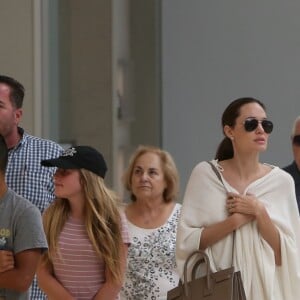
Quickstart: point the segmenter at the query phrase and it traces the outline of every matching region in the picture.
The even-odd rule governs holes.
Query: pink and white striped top
[[[55,275],[57,279],[77,300],[89,299],[93,299],[105,281],[105,265],[103,260],[98,259],[86,232],[85,225],[82,221],[77,220],[70,217],[67,221],[59,237],[60,256],[57,252],[53,260],[53,266]],[[128,232],[127,224],[124,216],[122,214],[122,235],[124,243],[129,244],[130,242]]]

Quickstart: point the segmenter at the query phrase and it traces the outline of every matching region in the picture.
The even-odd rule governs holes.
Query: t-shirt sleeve
[[[127,222],[127,220],[125,216],[124,212],[121,211],[120,213],[121,221],[121,232],[122,238],[124,243],[130,245],[131,243],[131,236],[130,238]]]
[[[14,243],[15,254],[25,250],[31,249],[35,249],[40,248],[42,251],[48,248],[46,239],[45,234],[43,228],[41,215],[38,209],[34,206],[26,207],[18,219],[15,230],[15,239],[14,237],[15,245]]]

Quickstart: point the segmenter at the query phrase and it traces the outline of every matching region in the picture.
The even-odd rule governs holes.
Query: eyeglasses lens
[[[248,132],[254,131],[258,126],[259,122],[257,119],[247,119],[249,120],[245,120],[244,125],[245,130]],[[267,120],[262,120],[261,123],[264,130],[268,134],[272,132],[273,128],[273,123],[271,121]]]
[[[295,135],[293,138],[293,144],[297,146],[300,146],[300,135]]]
[[[267,134],[271,133],[273,129],[273,123],[271,121],[267,120],[263,120],[262,122],[262,126],[264,130]]]
[[[248,132],[254,131],[257,128],[258,124],[258,120],[254,119],[247,119],[246,121],[245,119],[244,126],[245,130]]]

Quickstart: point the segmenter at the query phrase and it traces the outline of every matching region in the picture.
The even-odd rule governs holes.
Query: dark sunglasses
[[[292,141],[294,145],[299,146],[300,146],[300,135],[295,135],[294,137],[293,135]]]
[[[249,132],[256,130],[256,129],[260,123],[262,126],[265,132],[265,133],[269,134],[272,132],[273,128],[273,123],[269,120],[262,120],[260,121],[254,118],[249,118],[245,120],[243,124],[246,131]]]

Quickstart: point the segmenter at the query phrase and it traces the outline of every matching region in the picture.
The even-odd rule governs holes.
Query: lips
[[[142,189],[146,188],[152,188],[150,186],[142,185],[137,187]]]
[[[267,141],[263,138],[260,138],[253,140],[258,143],[264,143]]]

